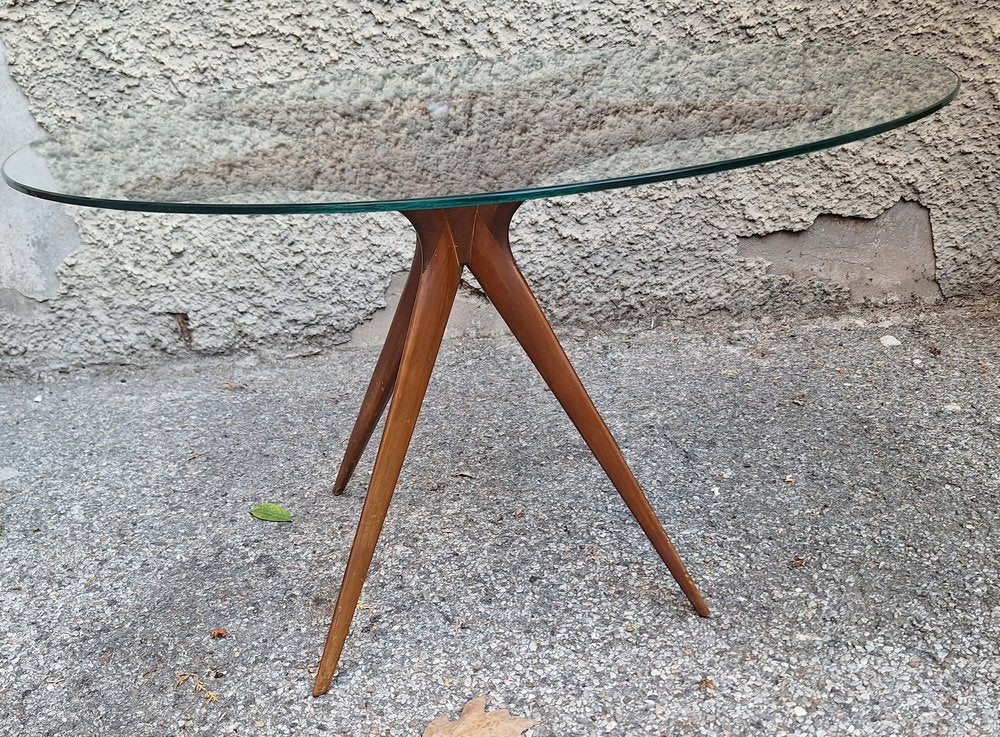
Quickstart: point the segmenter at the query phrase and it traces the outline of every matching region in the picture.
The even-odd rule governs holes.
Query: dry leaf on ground
[[[176,674],[176,682],[175,687],[179,687],[183,684],[190,678],[197,675],[196,673],[190,673],[186,672]]]
[[[485,709],[486,697],[479,697],[468,702],[463,709],[458,720],[452,723],[446,716],[440,716],[428,725],[422,737],[519,737],[528,729],[537,724],[538,720],[512,716],[507,709],[503,709],[487,713]]]

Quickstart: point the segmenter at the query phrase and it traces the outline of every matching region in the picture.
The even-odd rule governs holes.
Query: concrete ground
[[[345,497],[327,493],[377,350],[367,341],[306,359],[198,359],[148,370],[114,369],[0,384],[0,735],[418,735],[436,714],[453,716],[475,695],[541,722],[532,735],[990,735],[1000,733],[1000,513],[1000,306],[983,304],[940,310],[903,309],[767,325],[705,323],[622,334],[568,334],[567,349],[714,610],[708,621],[695,616],[582,442],[511,339],[488,325],[446,342],[334,685],[321,699],[308,694],[373,459],[369,451]],[[282,504],[296,516],[292,524],[260,523],[247,512],[264,500]]]

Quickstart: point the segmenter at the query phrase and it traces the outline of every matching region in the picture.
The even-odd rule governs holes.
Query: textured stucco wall
[[[72,219],[57,206],[40,200],[26,199],[8,187],[0,186],[0,295],[0,311],[22,314],[37,310],[39,301],[53,297],[57,294],[59,284],[56,270],[66,255],[81,245]],[[0,42],[0,151],[10,151],[38,139],[44,133],[31,117],[26,100],[6,71],[5,53]]]
[[[145,104],[217,86],[238,86],[319,73],[326,67],[404,63],[471,53],[496,54],[625,43],[816,42],[888,48],[931,56],[954,67],[965,83],[958,102],[932,118],[895,133],[828,152],[700,179],[527,203],[515,219],[514,234],[525,272],[557,322],[588,322],[738,312],[825,309],[849,303],[850,288],[822,278],[799,279],[769,270],[763,259],[738,255],[738,238],[807,227],[821,213],[871,218],[905,198],[930,209],[938,283],[945,297],[1000,293],[1000,186],[997,146],[1000,109],[1000,13],[987,3],[897,1],[806,3],[784,0],[766,4],[701,0],[542,3],[519,0],[493,5],[423,0],[383,4],[361,0],[240,2],[218,0],[114,0],[107,2],[36,0],[0,7],[0,30],[14,78],[25,94],[36,122],[53,133],[83,121],[112,100]],[[82,246],[60,266],[58,293],[30,308],[0,309],[0,369],[18,371],[117,361],[147,362],[175,352],[268,349],[282,354],[308,352],[342,340],[380,304],[391,274],[407,267],[412,239],[399,215],[240,217],[154,215],[62,208],[77,225]],[[193,331],[192,349],[178,335],[175,313],[186,313]]]

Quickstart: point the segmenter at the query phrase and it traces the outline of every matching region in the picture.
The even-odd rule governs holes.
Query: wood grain
[[[435,248],[428,258],[424,248],[424,268],[416,293],[397,378],[373,472],[338,597],[326,642],[314,682],[313,695],[318,696],[327,691],[339,660],[412,434],[460,280],[461,268],[453,248]]]

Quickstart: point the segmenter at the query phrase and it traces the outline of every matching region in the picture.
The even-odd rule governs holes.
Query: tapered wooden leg
[[[333,495],[342,495],[353,473],[388,402],[395,384],[422,267],[419,248],[417,248],[411,268],[400,297],[381,352],[378,359],[345,451],[333,488]]]
[[[416,292],[412,314],[405,340],[395,387],[374,468],[314,684],[313,695],[319,696],[328,690],[339,660],[411,437],[460,280],[461,268],[455,249],[446,243],[431,243],[420,239],[420,249],[423,269]]]
[[[613,437],[577,375],[512,256],[508,245],[506,224],[501,220],[483,221],[484,228],[478,229],[469,267],[488,296],[577,428],[660,556],[699,615],[709,616],[708,608],[628,465]]]

